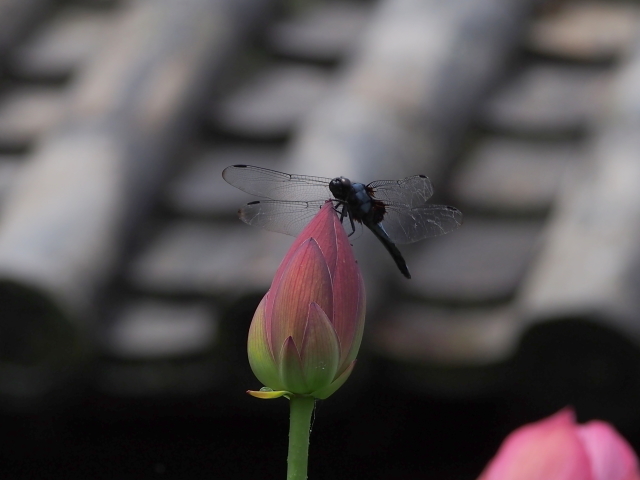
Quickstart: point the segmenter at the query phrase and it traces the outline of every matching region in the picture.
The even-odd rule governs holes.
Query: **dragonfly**
[[[346,230],[351,229],[350,236],[356,231],[356,223],[366,226],[387,250],[401,272],[408,279],[412,278],[407,265],[396,244],[409,244],[430,237],[442,235],[452,231],[462,224],[462,214],[456,207],[428,204],[427,200],[433,195],[433,186],[426,175],[414,175],[401,180],[379,180],[366,184],[353,182],[345,177],[329,178],[285,173],[261,167],[248,165],[233,165],[224,169],[221,176],[231,185],[243,191],[266,200],[252,201],[238,211],[239,218],[245,223],[272,231],[296,236],[319,210],[326,201],[332,201]],[[348,218],[348,224],[343,223]]]

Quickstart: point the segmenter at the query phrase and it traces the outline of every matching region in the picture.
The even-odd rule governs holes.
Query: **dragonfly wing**
[[[421,175],[416,175],[400,180],[386,180],[374,181],[367,185],[373,190],[373,198],[394,204],[405,205],[412,208],[421,206],[426,204],[427,200],[433,195],[433,188],[428,177]]]
[[[462,224],[462,213],[454,207],[441,205],[423,205],[413,208],[408,208],[404,205],[388,204],[385,215],[381,224],[393,242],[399,244],[409,244],[430,237],[442,235],[454,230]]]
[[[268,230],[293,236],[297,236],[309,222],[313,216],[317,214],[325,201],[304,202],[272,201],[256,201],[245,205],[238,213],[240,219],[244,222],[252,226],[256,226]]]
[[[234,187],[253,195],[273,200],[302,201],[329,200],[333,197],[329,189],[330,178],[290,174],[255,166],[245,165],[235,165],[225,168],[222,174],[223,178]]]

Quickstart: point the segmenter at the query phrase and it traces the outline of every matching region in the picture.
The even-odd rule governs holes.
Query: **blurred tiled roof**
[[[637,79],[639,9],[621,2],[540,2],[405,0],[319,2],[298,10],[284,10],[268,0],[0,1],[0,10],[15,8],[15,29],[0,31],[0,58],[4,74],[0,92],[0,280],[2,306],[0,392],[6,407],[45,404],[52,396],[68,402],[87,388],[100,395],[129,400],[194,397],[255,386],[244,362],[243,344],[252,312],[292,239],[249,228],[233,217],[241,204],[253,200],[225,183],[220,175],[224,166],[239,163],[260,165],[294,173],[329,176],[346,175],[364,181],[425,173],[434,181],[437,202],[455,205],[465,213],[465,225],[454,233],[404,248],[414,278],[407,283],[381,248],[364,235],[355,246],[371,299],[364,354],[386,365],[385,376],[374,381],[444,396],[478,396],[508,390],[540,405],[576,404],[596,415],[638,421],[640,382],[638,355],[638,210]],[[624,402],[609,396],[630,383]]]

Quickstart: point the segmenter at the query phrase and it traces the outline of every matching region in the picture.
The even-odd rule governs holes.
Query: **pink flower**
[[[330,202],[325,205],[295,240],[276,273],[270,289],[263,298],[256,311],[249,331],[248,346],[249,361],[254,374],[266,386],[259,392],[248,392],[260,398],[275,398],[279,396],[293,394],[311,395],[317,398],[326,398],[337,390],[352,372],[363,334],[365,311],[365,292],[362,278],[345,232]]]
[[[592,421],[584,425],[576,425],[574,412],[570,409],[564,409],[554,415],[538,422],[523,426],[511,433],[502,444],[497,454],[485,469],[478,480],[640,480],[637,457],[629,445],[610,424],[600,421]]]

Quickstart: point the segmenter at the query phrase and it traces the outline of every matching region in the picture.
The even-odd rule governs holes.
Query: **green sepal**
[[[306,384],[300,356],[297,348],[291,335],[285,341],[282,347],[280,356],[279,375],[280,379],[287,389],[297,394],[305,394],[309,393],[309,389]]]
[[[326,387],[320,389],[312,393],[311,396],[320,399],[326,399],[338,390],[346,381],[349,377],[356,363],[355,359],[336,380]]]
[[[247,393],[252,396],[257,398],[264,399],[271,399],[278,398],[283,396],[290,397],[293,393],[283,390],[279,391],[275,391],[268,389],[264,389],[264,387],[259,391],[254,391],[248,390]]]
[[[323,388],[330,385],[336,374],[338,369],[340,354],[340,347],[339,340],[331,322],[320,306],[312,302],[309,307],[307,322],[300,354],[305,382],[310,391]]]
[[[266,385],[275,390],[283,390],[285,387],[282,383],[279,376],[278,369],[269,346],[268,330],[268,323],[266,319],[266,305],[269,294],[268,292],[263,298],[255,312],[249,331],[248,342],[248,357],[251,368],[255,375],[262,384]]]

